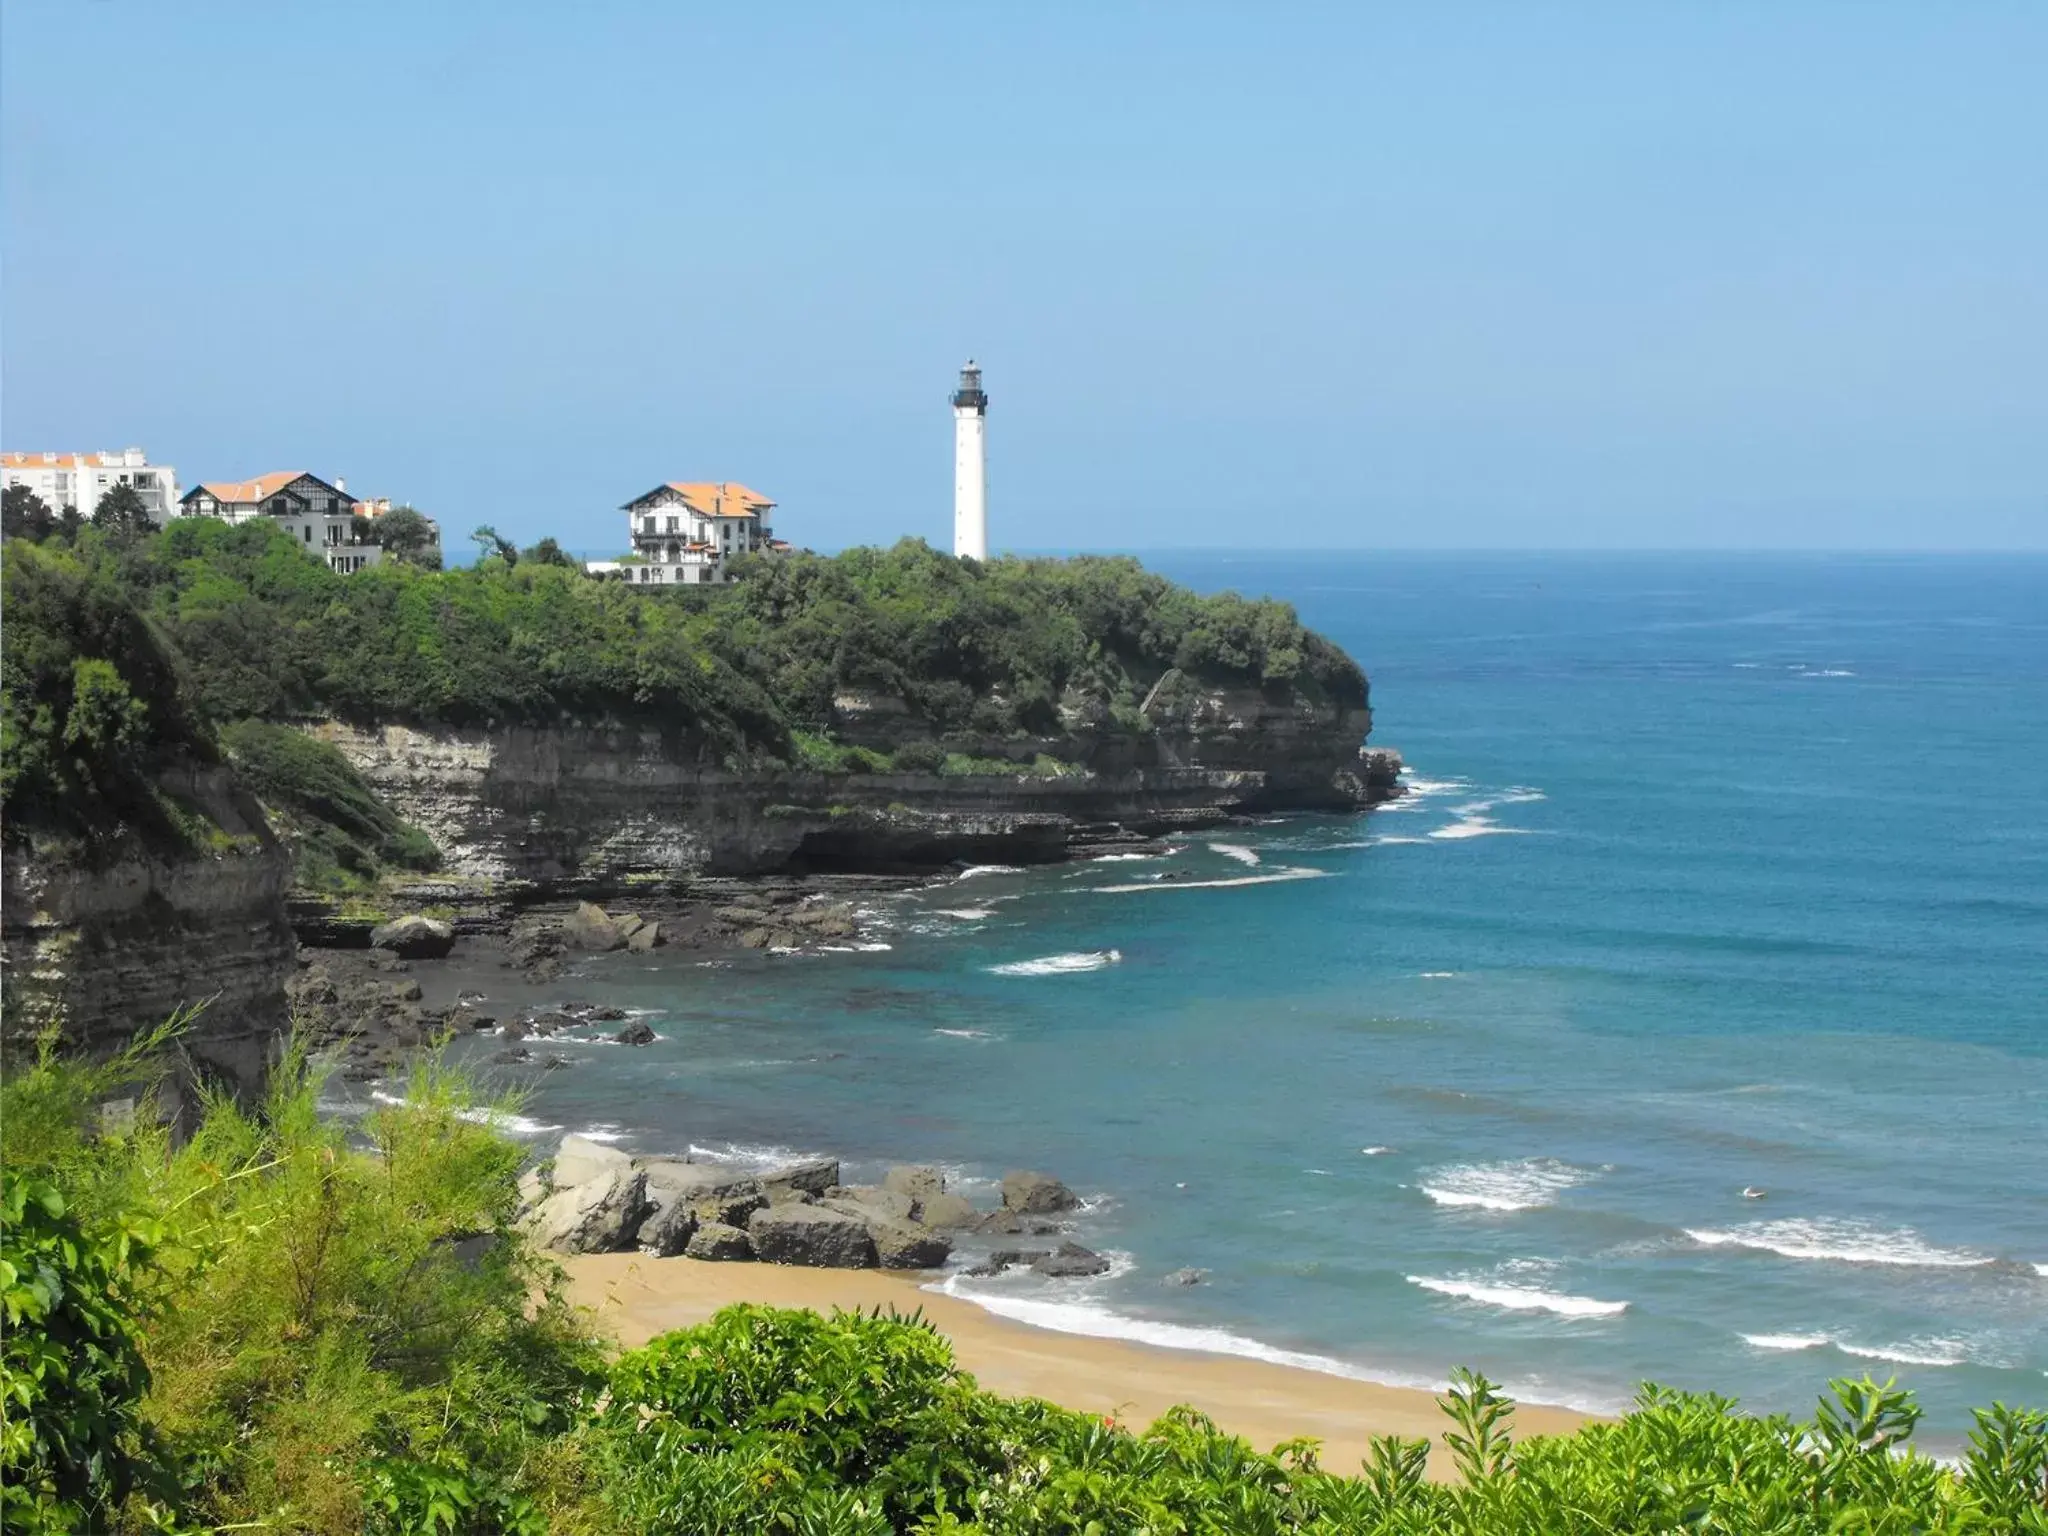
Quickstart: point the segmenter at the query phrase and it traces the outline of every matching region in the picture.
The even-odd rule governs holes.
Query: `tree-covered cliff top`
[[[5,778],[8,815],[113,795],[108,779],[148,770],[169,756],[213,753],[218,730],[236,721],[334,717],[361,723],[639,722],[692,731],[721,752],[795,763],[846,692],[902,698],[913,730],[941,739],[1058,735],[1062,706],[1084,705],[1103,729],[1143,729],[1137,706],[1169,667],[1205,683],[1351,706],[1364,704],[1366,680],[1350,657],[1303,627],[1288,604],[1195,594],[1120,558],[956,560],[915,541],[839,554],[754,557],[731,586],[696,591],[639,589],[548,562],[487,560],[476,568],[432,572],[396,562],[342,577],[266,521],[235,526],[197,517],[141,538],[94,529],[6,546]]]

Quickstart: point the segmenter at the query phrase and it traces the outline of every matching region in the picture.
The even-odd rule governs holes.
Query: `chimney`
[[[340,492],[346,494],[346,481],[344,477],[337,476],[334,482],[335,489]]]

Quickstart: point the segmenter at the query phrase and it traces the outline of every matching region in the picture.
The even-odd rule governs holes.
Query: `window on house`
[[[666,529],[665,531],[672,534],[678,532],[680,519],[675,516],[671,516],[666,519]]]
[[[652,534],[656,532],[656,518],[650,515],[645,517],[643,521],[643,533]]]

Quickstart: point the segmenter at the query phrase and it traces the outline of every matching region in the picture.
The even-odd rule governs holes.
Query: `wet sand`
[[[1390,1433],[1433,1438],[1432,1473],[1443,1476],[1449,1468],[1439,1436],[1446,1423],[1431,1394],[1259,1361],[1036,1329],[989,1313],[968,1302],[919,1290],[920,1276],[876,1271],[827,1270],[609,1254],[566,1257],[571,1299],[594,1310],[606,1328],[629,1348],[667,1331],[700,1323],[721,1307],[741,1301],[816,1309],[892,1306],[905,1312],[918,1308],[952,1340],[958,1362],[984,1387],[1006,1395],[1035,1396],[1142,1429],[1174,1404],[1192,1405],[1261,1450],[1302,1435],[1322,1440],[1324,1465],[1334,1471],[1355,1471],[1370,1435]],[[1568,1432],[1587,1421],[1586,1416],[1561,1408],[1526,1405],[1516,1411],[1517,1436]]]

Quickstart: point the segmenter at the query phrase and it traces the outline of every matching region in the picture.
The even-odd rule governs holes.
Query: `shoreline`
[[[816,1269],[745,1263],[716,1263],[627,1252],[552,1257],[568,1274],[567,1294],[629,1349],[665,1332],[702,1323],[723,1306],[748,1302],[829,1312],[836,1308],[918,1310],[952,1341],[957,1361],[983,1388],[1009,1396],[1039,1397],[1083,1412],[1113,1417],[1138,1432],[1178,1403],[1195,1407],[1261,1451],[1299,1435],[1319,1439],[1326,1467],[1349,1473],[1365,1455],[1370,1435],[1393,1433],[1431,1440],[1431,1476],[1449,1476],[1449,1461],[1439,1436],[1449,1424],[1430,1391],[1232,1354],[1053,1330],[1006,1317],[932,1286],[929,1272]],[[1516,1437],[1573,1432],[1594,1419],[1570,1408],[1518,1403],[1514,1420]]]

